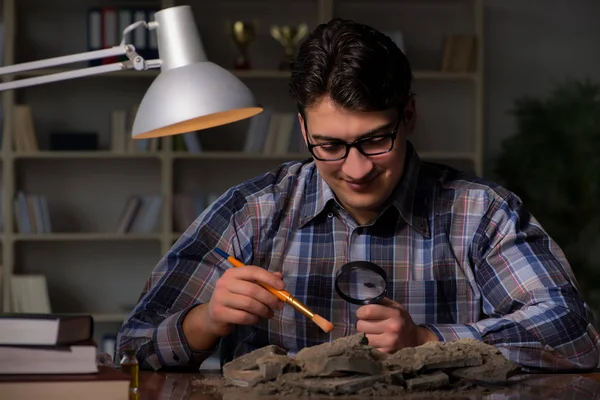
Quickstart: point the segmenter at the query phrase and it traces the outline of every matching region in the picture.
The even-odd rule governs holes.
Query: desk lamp
[[[0,76],[14,73],[103,58],[126,55],[128,61],[0,83],[0,91],[130,69],[139,71],[158,67],[162,70],[148,89],[141,102],[133,124],[132,137],[136,139],[166,136],[199,130],[226,124],[248,118],[261,112],[262,108],[258,106],[250,90],[230,72],[208,61],[198,32],[190,6],[175,6],[158,11],[153,22],[138,21],[128,26],[123,32],[123,38],[120,45],[106,49],[1,67]],[[156,30],[159,59],[147,60],[137,54],[133,45],[126,43],[127,34],[143,24],[148,30]]]

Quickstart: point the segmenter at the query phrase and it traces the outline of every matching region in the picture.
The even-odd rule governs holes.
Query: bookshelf
[[[0,160],[2,195],[2,311],[11,311],[10,282],[13,275],[42,273],[46,276],[53,312],[92,313],[98,326],[96,334],[115,333],[130,307],[135,303],[146,279],[160,258],[180,235],[181,229],[176,229],[172,208],[177,194],[198,191],[214,196],[235,184],[264,172],[285,161],[304,158],[307,152],[279,154],[244,152],[244,142],[250,121],[243,121],[198,133],[204,151],[197,153],[174,150],[174,137],[162,138],[158,151],[140,153],[114,152],[111,147],[110,114],[114,109],[127,109],[138,101],[159,71],[126,71],[2,92],[3,133]],[[308,24],[310,29],[334,16],[356,19],[387,31],[401,28],[414,71],[419,118],[417,131],[412,139],[423,158],[447,163],[483,173],[483,0],[305,0],[301,1],[229,0],[214,2],[167,0],[56,0],[1,0],[4,32],[3,59],[6,65],[86,51],[86,15],[89,7],[151,7],[156,9],[185,4],[193,7],[208,58],[222,66],[231,66],[237,52],[229,36],[227,24],[237,19],[258,20],[258,35],[248,50],[254,69],[233,72],[249,86],[260,102],[282,112],[294,112],[294,105],[287,95],[289,72],[276,70],[283,55],[282,46],[269,36],[269,27],[274,24]],[[149,232],[117,233],[116,226],[127,200],[132,194],[161,195],[162,203],[157,222]],[[43,195],[47,199],[52,233],[24,233],[19,231],[13,205],[19,191]],[[443,72],[440,67],[444,36],[453,33],[470,33],[476,36],[476,68],[466,72]],[[17,104],[31,105],[39,151],[23,152],[15,150],[13,133],[16,125],[11,112]],[[98,149],[85,151],[49,151],[49,132],[57,131],[97,132]],[[67,70],[52,69],[2,77],[4,81]]]

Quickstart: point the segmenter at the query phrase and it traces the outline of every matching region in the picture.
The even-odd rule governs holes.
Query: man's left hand
[[[408,311],[398,303],[385,297],[379,304],[371,304],[360,307],[356,313],[358,319],[357,326],[357,331],[365,333],[369,342],[369,345],[384,353],[394,353],[399,350],[406,347],[415,347],[430,341],[437,341],[437,337],[427,328],[418,326],[414,323]]]

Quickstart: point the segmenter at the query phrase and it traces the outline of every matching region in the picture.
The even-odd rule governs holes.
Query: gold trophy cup
[[[234,21],[231,25],[232,38],[239,51],[234,64],[234,69],[241,70],[246,70],[251,68],[251,64],[247,52],[250,42],[254,39],[256,32],[255,26],[253,23],[244,21]]]
[[[292,69],[295,56],[295,51],[298,44],[308,33],[308,25],[303,23],[296,27],[288,25],[278,26],[271,26],[271,36],[279,42],[284,48],[284,60],[280,63],[279,68],[281,70],[288,70]]]

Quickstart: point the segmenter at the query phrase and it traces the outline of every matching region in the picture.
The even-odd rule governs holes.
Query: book
[[[68,345],[89,340],[93,337],[93,318],[89,315],[56,314],[16,313],[8,313],[6,314],[0,314],[0,345],[37,345],[41,346]]]
[[[98,373],[98,368],[96,362],[96,353],[97,347],[93,341],[85,342],[68,346],[0,346],[0,374],[27,374],[31,375],[44,374],[81,374]]]
[[[0,375],[0,391],[2,398],[11,399],[31,399],[58,400],[71,399],[100,400],[129,400],[129,388],[131,380],[130,376],[118,370],[100,365],[98,373],[87,374],[36,375],[32,374],[18,375]]]

